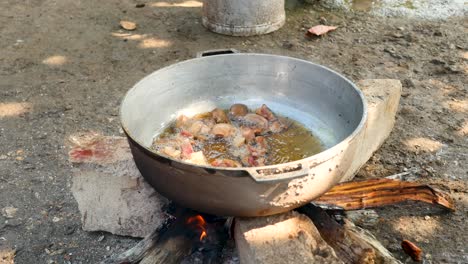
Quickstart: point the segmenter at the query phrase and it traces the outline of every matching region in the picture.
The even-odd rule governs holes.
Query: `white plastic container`
[[[203,13],[202,22],[205,27],[214,32],[226,35],[237,36],[249,36],[265,34],[275,31],[282,27],[285,22],[285,7],[284,9],[285,0],[203,0]]]

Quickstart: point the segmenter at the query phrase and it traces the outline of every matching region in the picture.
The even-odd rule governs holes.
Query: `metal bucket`
[[[285,22],[285,10],[284,6],[285,0],[203,0],[203,13],[202,22],[205,27],[214,32],[226,35],[239,36],[249,36],[265,34],[275,31],[282,27]]]

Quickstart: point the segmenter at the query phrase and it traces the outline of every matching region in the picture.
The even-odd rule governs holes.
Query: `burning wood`
[[[208,223],[203,216],[191,210],[177,207],[171,213],[175,215],[166,221],[167,222],[141,241],[134,247],[125,252],[105,260],[100,264],[119,264],[126,263],[131,264],[135,263],[144,264],[178,264],[188,260],[194,252],[204,252],[203,264],[219,263],[220,254],[227,240],[227,232],[224,227],[225,218],[218,218]]]
[[[223,220],[221,225],[215,227],[200,215],[188,210],[183,210],[183,213],[170,220],[166,226],[158,229],[152,234],[143,240],[134,248],[118,256],[108,259],[105,263],[178,263],[190,257],[201,246],[207,252],[203,263],[217,263],[223,247],[227,242],[227,228],[222,228],[227,219]],[[390,205],[410,200],[439,205],[450,210],[454,210],[454,205],[448,195],[429,186],[421,184],[388,179],[374,179],[370,180],[345,183],[338,185],[314,202],[321,206],[337,206],[347,210],[352,210]],[[355,225],[346,218],[343,225],[338,223],[323,210],[311,204],[296,209],[311,219],[325,242],[332,247],[340,261],[347,263],[400,263],[370,232]],[[403,241],[402,246],[405,252],[417,261],[421,256],[421,250],[409,241]],[[236,248],[240,251],[257,247],[255,243],[251,245],[244,239],[243,246]],[[244,257],[252,255],[251,251],[238,253]],[[236,238],[241,237],[241,231],[236,229]],[[282,230],[278,230],[270,234],[274,237]],[[264,252],[256,252],[257,256],[263,256]],[[309,254],[307,258],[315,258],[321,256],[313,256]],[[223,233],[224,237],[220,239],[218,233]],[[320,241],[316,237],[314,241]],[[261,248],[267,247],[262,244]],[[236,244],[240,243],[236,239]]]
[[[329,191],[313,202],[317,205],[334,206],[342,207],[345,210],[353,210],[378,207],[396,204],[406,201],[418,201],[441,206],[446,209],[453,211],[455,210],[454,203],[448,195],[427,185],[388,179],[369,179],[371,180],[347,182],[340,184],[334,187]]]
[[[328,215],[325,211],[318,207],[309,204],[299,209],[298,211],[308,216],[314,223],[324,240],[333,248],[340,259],[346,264],[359,263],[401,263],[393,257],[390,252],[383,247],[372,235],[363,229],[357,228],[350,221],[343,226],[338,223]]]
[[[195,215],[197,216],[190,217],[188,218],[187,223],[187,224],[191,225],[195,225],[200,231],[200,235],[199,240],[202,241],[203,241],[203,239],[207,237],[206,222],[202,216],[200,215]]]

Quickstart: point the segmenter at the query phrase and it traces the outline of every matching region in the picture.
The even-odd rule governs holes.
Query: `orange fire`
[[[206,228],[205,229],[206,223],[206,222],[201,215],[197,215],[189,218],[188,217],[187,224],[194,224],[197,228],[201,230],[200,238],[199,238],[201,242],[207,235]]]

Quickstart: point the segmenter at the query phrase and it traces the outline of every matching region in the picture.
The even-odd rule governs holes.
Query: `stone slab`
[[[343,263],[336,255],[334,251],[322,238],[319,232],[310,219],[306,216],[293,211],[287,213],[271,216],[252,218],[236,218],[234,232],[236,244],[241,264],[274,264],[293,263],[298,264],[321,263]]]
[[[144,181],[133,161],[126,138],[120,137],[107,137],[92,133],[88,133],[72,137],[73,146],[69,154],[70,160],[74,166],[73,173],[73,183],[71,189],[80,209],[83,230],[90,231],[106,231],[113,234],[136,237],[144,237],[149,234],[164,222],[167,218],[162,208],[169,202],[157,193],[151,186]]]

